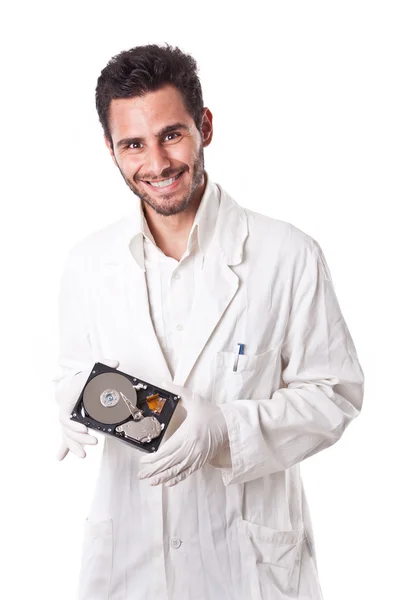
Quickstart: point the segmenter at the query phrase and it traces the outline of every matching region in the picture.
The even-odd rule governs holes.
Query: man
[[[195,61],[177,48],[149,45],[126,51],[113,58],[103,70],[97,84],[96,103],[107,147],[130,190],[138,197],[132,215],[87,238],[72,250],[65,269],[60,296],[61,358],[63,376],[57,387],[63,433],[60,460],[70,451],[84,458],[83,445],[97,442],[84,426],[70,421],[69,415],[94,362],[110,359],[109,365],[182,395],[182,422],[156,453],[145,455],[113,438],[105,438],[102,465],[91,513],[86,525],[80,593],[81,600],[143,600],[272,600],[321,598],[315,562],[311,525],[299,470],[300,461],[335,443],[362,406],[363,377],[354,346],[340,311],[321,249],[313,239],[289,224],[241,208],[204,170],[203,150],[212,140],[212,114],[203,104]]]

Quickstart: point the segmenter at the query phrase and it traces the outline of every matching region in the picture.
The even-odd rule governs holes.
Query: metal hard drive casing
[[[85,425],[89,428],[113,437],[146,452],[155,452],[161,443],[180,397],[170,392],[143,380],[107,366],[101,363],[95,363],[71,414],[71,419]]]

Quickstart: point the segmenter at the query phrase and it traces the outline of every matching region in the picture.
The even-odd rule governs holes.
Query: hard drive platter
[[[123,400],[121,394],[134,399],[135,406],[137,402],[137,395],[135,389],[126,377],[117,373],[101,373],[88,382],[84,389],[83,396],[83,404],[88,415],[100,422],[107,424],[120,423],[128,419],[131,414],[127,405]]]

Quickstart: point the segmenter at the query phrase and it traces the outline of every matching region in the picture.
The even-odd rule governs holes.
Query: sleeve
[[[86,296],[87,282],[84,274],[83,259],[77,251],[72,251],[69,255],[65,265],[60,285],[58,309],[59,333],[59,373],[52,379],[56,385],[56,396],[62,396],[62,391],[67,388],[73,377],[78,373],[91,367],[93,363],[93,356],[89,333],[89,325],[87,317],[87,300]]]
[[[310,243],[302,256],[300,274],[292,299],[291,309],[281,349],[282,375],[283,387],[276,390],[270,398],[259,400],[243,399],[220,405],[228,426],[230,449],[229,468],[221,468],[224,484],[241,483],[283,470],[332,445],[339,439],[347,426],[360,412],[363,396],[364,377],[351,336],[341,313],[325,258],[317,242],[308,237]]]

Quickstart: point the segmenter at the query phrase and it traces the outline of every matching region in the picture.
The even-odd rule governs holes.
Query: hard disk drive
[[[180,397],[138,378],[129,375],[100,363],[96,363],[93,368],[88,378],[71,415],[71,419],[81,423],[92,429],[99,431],[125,442],[143,451],[153,452],[158,449],[175,409],[179,401]]]

